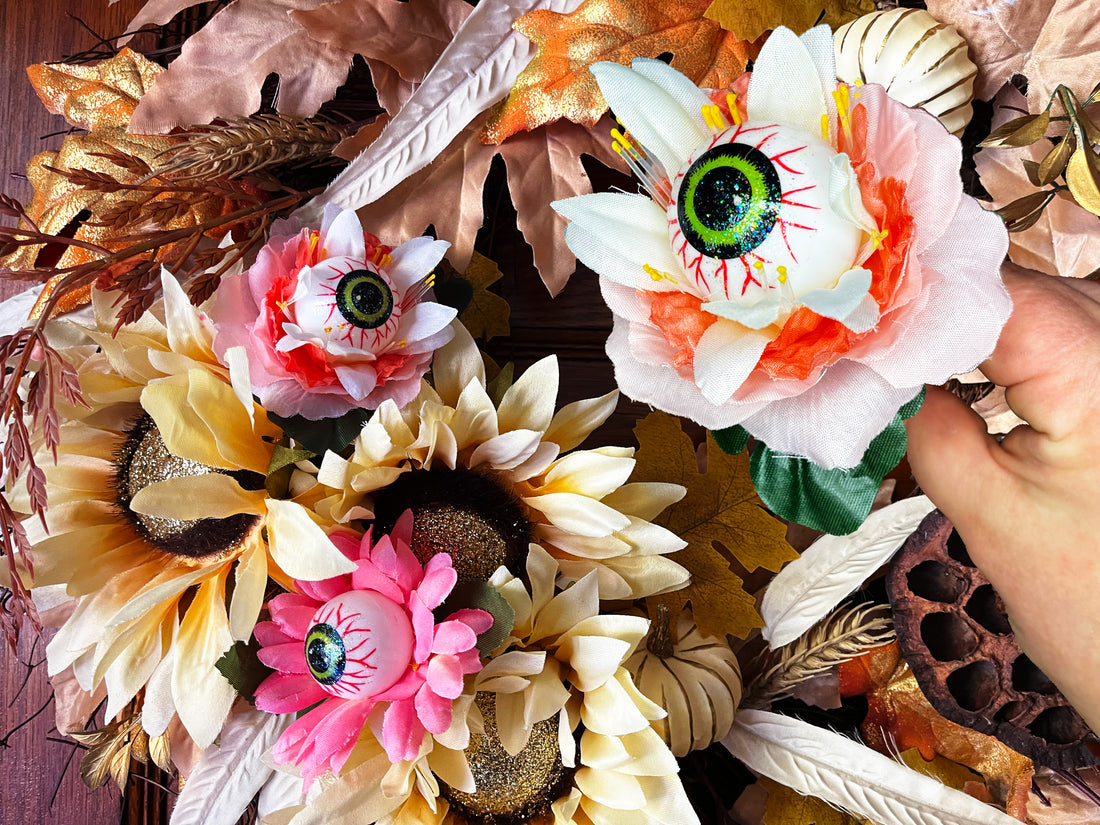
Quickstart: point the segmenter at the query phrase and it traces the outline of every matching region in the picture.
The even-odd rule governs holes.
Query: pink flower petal
[[[424,734],[424,727],[417,717],[417,709],[412,700],[402,700],[391,704],[384,714],[382,742],[391,763],[415,759]]]
[[[453,569],[450,557],[446,554],[441,553],[432,557],[426,566],[424,576],[417,589],[418,594],[427,608],[433,609],[443,602],[446,597],[451,591],[457,581],[457,572]]]
[[[277,612],[273,612],[272,617],[276,624],[285,632],[298,638],[304,639],[311,625],[313,616],[321,604],[311,601],[307,606],[301,606],[285,607]]]
[[[493,626],[494,622],[492,614],[480,609],[465,608],[459,610],[447,617],[447,621],[459,621],[469,626],[478,635],[487,631]]]
[[[370,559],[359,560],[357,569],[352,575],[352,584],[354,589],[361,590],[374,590],[389,599],[400,604],[405,603],[406,595],[392,579]]]
[[[264,680],[255,691],[256,707],[266,712],[279,714],[297,712],[328,697],[313,677],[307,674],[291,674],[277,673]]]
[[[427,666],[427,684],[434,693],[451,700],[455,699],[462,693],[464,681],[464,674],[459,660],[455,657],[444,655],[433,656]]]
[[[270,668],[281,673],[296,674],[308,674],[309,672],[305,656],[305,648],[302,640],[294,640],[287,643],[265,646],[257,654],[258,659]]]
[[[417,695],[415,700],[416,710],[420,721],[427,730],[436,735],[444,733],[450,726],[452,718],[453,708],[452,702],[448,699],[438,695],[426,685]]]
[[[261,622],[255,625],[254,631],[255,638],[264,646],[282,644],[294,640],[301,642],[303,638],[293,636],[288,634],[281,629],[273,622]]]
[[[470,649],[476,645],[476,635],[472,629],[462,622],[450,620],[436,626],[431,652],[438,654],[451,654]]]
[[[430,653],[434,638],[434,616],[423,603],[415,592],[409,599],[408,606],[410,610],[415,638],[415,643],[413,655],[414,661],[418,663],[423,663]]]

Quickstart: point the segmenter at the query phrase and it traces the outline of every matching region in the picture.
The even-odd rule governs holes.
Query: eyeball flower
[[[464,676],[482,669],[476,643],[478,634],[490,629],[493,617],[483,610],[463,609],[437,624],[432,613],[452,590],[457,579],[448,554],[437,554],[422,568],[409,548],[413,515],[407,512],[390,534],[373,543],[369,533],[360,540],[338,533],[329,540],[357,565],[354,573],[316,582],[295,582],[301,593],[276,596],[269,604],[272,621],[258,624],[254,633],[261,644],[260,661],[277,671],[256,689],[256,707],[272,713],[290,713],[318,705],[288,727],[272,750],[276,762],[298,764],[307,783],[328,769],[338,774],[351,753],[374,707],[385,702],[382,741],[391,762],[416,759],[426,733],[441,734],[451,726],[453,701],[463,693]]]
[[[253,387],[265,408],[279,416],[301,415],[312,420],[339,416],[354,408],[375,409],[388,398],[402,406],[418,393],[420,379],[429,367],[434,350],[452,338],[451,324],[457,310],[425,299],[432,283],[432,269],[442,258],[449,244],[421,236],[393,249],[363,230],[354,212],[329,209],[320,230],[304,230],[293,237],[275,237],[261,250],[249,271],[224,280],[211,313],[217,331],[214,346],[219,359],[228,364],[231,349],[241,348],[247,360]]]
[[[578,258],[599,274],[603,295],[616,317],[607,347],[620,388],[629,396],[718,430],[740,424],[776,452],[804,456],[827,468],[856,466],[871,441],[922,388],[973,368],[991,352],[1012,305],[998,273],[1008,244],[1003,222],[961,192],[961,146],[933,117],[890,100],[881,87],[836,85],[829,31],[822,26],[799,38],[785,28],[772,32],[750,76],[734,84],[740,95],[716,93],[711,97],[659,60],[636,59],[630,67],[600,62],[592,70],[606,99],[629,133],[615,138],[650,195],[603,193],[558,201],[553,207],[570,220],[565,239]]]

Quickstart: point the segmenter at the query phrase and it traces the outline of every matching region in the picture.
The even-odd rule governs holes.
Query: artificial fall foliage
[[[785,525],[765,512],[750,478],[748,455],[726,455],[708,434],[705,469],[701,470],[690,438],[681,429],[678,418],[656,411],[638,423],[634,430],[639,446],[633,480],[674,482],[687,487],[685,498],[665,510],[654,522],[674,532],[689,544],[675,555],[674,559],[690,571],[691,581],[687,588],[648,599],[651,614],[659,603],[667,604],[672,615],[678,615],[685,604],[690,601],[701,632],[718,636],[732,634],[741,638],[763,624],[752,596],[743,590],[743,580],[730,568],[732,558],[750,572],[762,567],[773,572],[798,555],[785,540]]]
[[[531,130],[562,117],[592,127],[608,109],[589,67],[594,62],[611,61],[627,65],[636,56],[655,58],[665,53],[672,55],[671,65],[702,87],[724,88],[743,71],[748,60],[755,57],[760,46],[740,39],[703,15],[709,0],[670,0],[658,3],[641,0],[586,0],[568,15],[540,9],[521,16],[513,27],[537,44],[537,55],[518,77],[507,99],[494,110],[486,123],[482,137],[486,142],[499,143],[521,130]]]
[[[800,34],[818,23],[826,23],[834,30],[842,25],[877,9],[874,0],[749,0],[714,0],[706,10],[705,16],[718,22],[727,30],[746,40],[755,40],[767,31],[783,25]]]
[[[957,724],[941,716],[927,701],[895,642],[872,650],[858,658],[847,660],[839,666],[841,696],[867,695],[868,711],[860,729],[867,746],[886,754],[915,747],[923,759],[930,762],[937,754],[982,774],[992,796],[1004,804],[1008,813],[1019,819],[1024,820],[1034,770],[1032,761],[992,737]]]
[[[324,0],[237,0],[217,12],[201,30],[186,40],[180,54],[138,106],[132,120],[132,129],[146,133],[163,133],[175,128],[206,124],[217,118],[238,118],[253,114],[260,108],[262,87],[269,74],[277,74],[281,81],[276,103],[279,113],[294,117],[311,117],[323,103],[332,98],[351,66],[352,53],[312,39],[287,13],[295,9],[309,10],[321,4]]]
[[[439,265],[444,284],[449,277],[461,277],[472,286],[472,296],[467,306],[461,311],[459,319],[474,338],[489,341],[495,336],[508,336],[510,332],[509,319],[511,305],[503,298],[487,288],[502,278],[502,272],[493,260],[475,251],[465,272],[459,273],[445,260]]]
[[[762,825],[870,825],[867,820],[854,817],[822,800],[812,796],[803,795],[788,787],[765,777],[758,777],[758,783],[767,794],[766,805]]]

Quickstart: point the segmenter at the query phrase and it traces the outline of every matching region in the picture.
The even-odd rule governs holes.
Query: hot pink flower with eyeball
[[[427,237],[415,238],[393,249],[363,230],[355,213],[329,207],[319,230],[304,230],[290,237],[273,237],[261,250],[254,264],[242,274],[224,279],[210,313],[216,328],[214,350],[222,362],[238,368],[246,360],[252,387],[265,409],[282,417],[301,415],[309,419],[336,417],[356,408],[374,409],[389,398],[402,407],[418,393],[421,378],[429,367],[434,351],[452,339],[456,309],[429,300],[433,269],[450,245]]]
[[[328,770],[339,774],[375,706],[385,704],[381,740],[391,762],[416,759],[425,735],[443,733],[451,726],[453,701],[462,695],[465,675],[482,669],[476,639],[494,624],[489,612],[462,608],[437,624],[432,613],[452,590],[457,579],[449,554],[436,554],[422,567],[409,547],[413,514],[407,511],[391,532],[374,543],[369,533],[360,540],[341,534],[331,535],[331,542],[358,565],[354,573],[317,582],[294,582],[301,592],[278,595],[269,604],[272,621],[258,624],[254,633],[261,646],[259,660],[276,671],[256,690],[256,707],[272,713],[293,713],[317,704],[284,732],[272,750],[276,762],[298,765],[307,783]]]

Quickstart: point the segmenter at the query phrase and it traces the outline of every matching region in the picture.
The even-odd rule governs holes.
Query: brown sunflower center
[[[452,470],[420,470],[405,474],[379,494],[375,502],[376,532],[388,533],[405,510],[412,509],[414,514],[412,549],[422,564],[438,553],[449,553],[460,582],[485,582],[500,565],[504,565],[515,574],[523,573],[531,536],[531,526],[521,502],[493,476],[462,468]]]
[[[263,477],[248,471],[231,473],[173,455],[163,443],[157,424],[144,412],[127,432],[127,437],[115,458],[116,470],[115,478],[116,500],[121,511],[143,538],[169,554],[196,559],[205,558],[234,548],[258,523],[258,516],[241,514],[222,519],[181,520],[154,516],[136,512],[130,506],[134,497],[149,485],[169,479],[203,475],[216,472],[232,475],[245,489],[261,489]]]
[[[552,803],[567,792],[572,783],[575,770],[562,764],[558,736],[558,721],[556,715],[534,725],[530,738],[526,746],[514,756],[507,753],[498,738],[495,714],[495,693],[479,692],[475,700],[484,720],[484,734],[471,732],[470,743],[465,752],[476,786],[476,792],[465,793],[441,784],[442,792],[449,802],[452,812],[469,825],[520,825],[531,821],[548,812]]]

